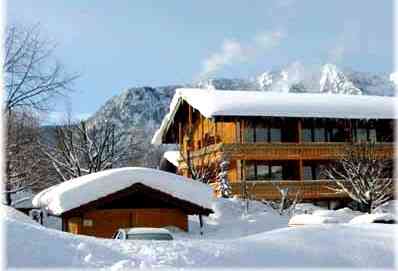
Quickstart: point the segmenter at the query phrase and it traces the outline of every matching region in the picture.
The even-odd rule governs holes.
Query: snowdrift
[[[1,204],[0,205],[0,218],[3,219],[11,219],[16,220],[22,223],[27,223],[29,224],[40,225],[30,217],[12,207]]]
[[[174,267],[178,268],[209,267],[229,268],[234,267],[255,267],[259,268],[272,267],[350,267],[373,268],[393,268],[394,259],[394,242],[391,241],[394,235],[395,225],[328,225],[301,227],[276,230],[233,240],[181,240],[158,242],[108,240],[69,234],[45,228],[41,226],[22,222],[12,218],[2,218],[7,228],[6,256],[7,267],[34,268],[46,267],[51,268],[109,268],[113,270],[122,270],[136,268]]]

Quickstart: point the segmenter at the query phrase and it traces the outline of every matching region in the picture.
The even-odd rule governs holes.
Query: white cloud
[[[228,65],[238,61],[244,61],[246,58],[242,46],[239,42],[231,40],[225,40],[222,45],[220,52],[212,54],[209,58],[203,61],[203,68],[202,75],[205,76],[213,73],[221,69],[226,65]]]
[[[210,76],[223,69],[225,66],[229,66],[237,63],[248,62],[253,61],[258,54],[262,52],[265,52],[279,46],[281,41],[286,35],[281,31],[274,31],[270,32],[265,32],[255,35],[251,43],[242,43],[238,41],[234,40],[224,40],[219,51],[210,55],[209,57],[202,62],[202,70],[200,74],[200,78],[205,78]]]

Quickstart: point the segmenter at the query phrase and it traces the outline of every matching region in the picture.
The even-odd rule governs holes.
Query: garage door
[[[187,215],[177,209],[135,209],[132,218],[132,225],[136,227],[158,227],[175,226],[183,230],[188,231],[188,226]]]
[[[130,227],[131,214],[131,210],[97,210],[86,213],[84,216],[82,223],[82,233],[88,235],[100,237],[105,238],[112,238],[114,233],[120,228],[126,228]]]
[[[112,238],[114,233],[120,228],[139,227],[158,227],[175,226],[186,231],[188,230],[188,222],[187,215],[182,212],[178,209],[158,209],[152,208],[150,209],[120,209],[98,210],[91,211],[84,214],[81,224],[81,233],[87,235],[95,236],[105,238]]]

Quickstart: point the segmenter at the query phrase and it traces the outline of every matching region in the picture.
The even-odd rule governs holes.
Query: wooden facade
[[[241,188],[243,183],[251,189],[255,198],[262,199],[275,199],[277,192],[271,182],[275,182],[282,186],[287,186],[301,191],[305,200],[311,201],[339,199],[347,196],[333,192],[327,188],[334,185],[327,180],[323,180],[321,169],[341,157],[347,147],[365,141],[371,141],[376,142],[377,153],[381,156],[393,159],[394,153],[393,139],[394,119],[382,119],[378,120],[315,118],[251,116],[218,116],[211,118],[206,118],[186,102],[183,101],[175,115],[171,125],[163,136],[162,142],[179,144],[182,154],[189,154],[194,164],[207,160],[216,162],[223,158],[229,161],[229,170],[228,175],[234,194],[241,196]],[[188,175],[186,162],[181,160],[179,165],[178,172],[183,175]]]
[[[165,193],[151,188],[140,183],[137,183],[128,188],[109,195],[66,212],[61,215],[63,230],[68,232],[105,238],[112,238],[113,234],[120,228],[141,227],[161,227],[172,226],[180,228],[181,230],[188,231],[188,215],[196,214],[201,215],[207,215],[213,211],[177,198]]]

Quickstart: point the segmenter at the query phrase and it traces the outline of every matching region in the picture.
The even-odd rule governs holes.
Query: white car
[[[161,228],[134,227],[136,228],[119,229],[114,235],[114,239],[123,240],[173,240],[173,236],[171,234],[167,229]]]

